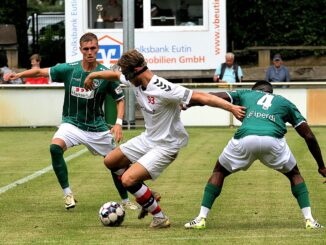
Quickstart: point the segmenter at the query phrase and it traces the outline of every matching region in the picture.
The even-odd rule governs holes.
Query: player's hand
[[[4,81],[8,82],[7,81],[11,80],[15,80],[19,78],[19,76],[17,74],[13,73],[8,73],[3,76],[4,80]]]
[[[123,138],[122,130],[122,126],[118,124],[115,124],[110,131],[113,135],[116,143],[119,143]]]
[[[326,168],[324,167],[320,168],[319,167],[318,172],[324,177],[326,177]],[[326,180],[324,180],[323,183],[326,184]]]
[[[88,75],[85,80],[84,83],[84,87],[87,91],[95,89],[94,88],[94,86],[93,79]]]
[[[246,110],[245,112],[246,108],[246,107],[234,105],[233,104],[232,113],[238,120],[242,121],[242,120],[245,116]]]

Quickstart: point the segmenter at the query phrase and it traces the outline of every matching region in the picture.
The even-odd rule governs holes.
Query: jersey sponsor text
[[[250,111],[246,117],[248,118],[252,117],[259,118],[265,118],[270,120],[274,122],[275,122],[275,115],[272,115],[267,113],[263,113],[255,111]]]
[[[94,97],[94,90],[88,91],[86,91],[86,89],[79,87],[72,86],[71,89],[71,95],[77,97],[87,99],[93,99]]]

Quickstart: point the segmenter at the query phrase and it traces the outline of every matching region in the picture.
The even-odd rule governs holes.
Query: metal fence
[[[50,12],[48,13],[41,13],[43,14],[34,13],[28,17],[27,22],[27,29],[28,43],[32,53],[39,53],[40,49],[40,40],[46,40],[44,39],[53,40],[64,39],[65,22],[64,24],[65,17],[64,13],[58,12]]]

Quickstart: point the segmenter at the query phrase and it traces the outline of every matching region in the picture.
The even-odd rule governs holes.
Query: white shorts
[[[220,164],[230,172],[235,172],[241,170],[247,170],[255,160],[259,160],[265,165],[272,169],[277,170],[283,173],[286,173],[293,169],[296,164],[296,161],[289,147],[286,142],[285,138],[280,139],[268,136],[259,136],[251,135],[240,139],[236,139],[232,138],[224,149],[222,153],[219,158]]]
[[[179,147],[174,147],[170,145],[162,145],[154,144],[146,139],[143,134],[138,136],[131,139],[125,143],[119,146],[124,155],[133,163],[137,162],[144,166],[154,181],[163,171],[163,170],[169,166],[169,164],[173,162],[177,156],[180,149]]]
[[[53,139],[58,138],[63,140],[68,148],[82,144],[86,146],[92,154],[97,155],[105,156],[116,147],[113,136],[110,131],[96,132],[90,132],[82,130],[75,126],[71,124],[67,123],[62,123],[57,132],[54,134]]]

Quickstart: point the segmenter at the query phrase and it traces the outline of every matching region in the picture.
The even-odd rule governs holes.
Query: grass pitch
[[[98,210],[105,201],[120,201],[110,175],[105,168],[101,157],[92,155],[88,152],[68,162],[70,183],[78,202],[75,209],[66,211],[63,205],[63,195],[52,170],[32,180],[14,187],[0,195],[0,244],[326,244],[326,230],[306,231],[301,213],[297,204],[291,193],[289,183],[285,177],[257,162],[247,171],[234,174],[227,178],[221,195],[216,201],[208,218],[206,230],[184,230],[183,225],[198,214],[204,187],[219,155],[236,129],[224,128],[188,128],[190,138],[188,146],[181,151],[178,157],[155,182],[147,181],[148,185],[161,193],[162,199],[160,203],[163,210],[171,219],[172,225],[170,229],[154,230],[147,228],[152,218],[147,216],[144,220],[137,220],[137,212],[127,210],[125,220],[121,227],[103,227],[98,218]],[[56,129],[0,129],[0,189],[14,182],[50,165],[49,144]],[[289,129],[287,140],[298,162],[299,167],[309,189],[313,216],[326,226],[326,186],[321,183],[323,179],[317,172],[317,166],[302,138],[299,137],[293,129]],[[326,128],[313,128],[325,157]],[[124,131],[125,140],[138,134],[142,130]],[[83,145],[68,150],[64,155],[67,157],[83,149]]]

